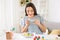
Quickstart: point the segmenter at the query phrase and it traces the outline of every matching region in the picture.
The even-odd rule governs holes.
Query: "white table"
[[[60,37],[59,37],[56,35],[41,35],[39,34],[29,38],[27,38],[23,36],[19,33],[14,33],[14,35],[13,39],[16,40],[34,40],[32,39],[36,36],[40,36],[42,39],[42,36],[44,36],[45,40],[56,40],[56,36],[57,37],[59,38],[58,40],[60,40],[60,39]],[[41,39],[40,38],[40,40],[41,40]]]
[[[32,38],[27,38],[21,35],[21,33],[14,33],[13,38],[13,40],[33,40],[33,36]],[[57,37],[56,35],[38,35],[40,36],[44,36],[46,40],[55,40],[55,37]],[[2,34],[4,35],[0,36],[0,40],[6,40],[6,34]],[[59,38],[58,36],[59,40],[60,40],[60,36]],[[36,36],[38,36],[37,34]]]
[[[13,39],[11,40],[32,40],[32,38],[27,38],[21,35],[21,33],[13,33]],[[0,40],[6,40],[6,33],[2,34],[4,35],[0,35]]]
[[[27,38],[23,36],[19,33],[14,33],[13,40],[32,40],[32,38]]]

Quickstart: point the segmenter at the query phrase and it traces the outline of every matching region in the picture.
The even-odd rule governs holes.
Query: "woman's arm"
[[[21,28],[21,32],[27,32],[29,24],[31,23],[27,20],[25,23],[25,26]]]
[[[42,32],[46,32],[46,28],[45,25],[41,24],[39,20],[35,20],[34,24],[38,25],[38,26],[41,30]]]
[[[42,32],[46,32],[46,28],[45,25],[41,24],[38,25]]]
[[[25,25],[25,26],[21,28],[21,32],[27,32],[28,28],[28,25]]]

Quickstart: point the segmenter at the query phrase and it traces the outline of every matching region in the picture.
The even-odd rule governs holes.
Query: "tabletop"
[[[13,33],[13,36],[12,37],[14,38],[10,39],[6,39],[6,34],[5,34],[1,36],[0,35],[0,40],[33,40],[35,36],[36,37],[37,35],[37,37],[40,36],[40,39],[38,40],[42,40],[42,37],[44,37],[44,40],[60,40],[60,37],[56,36],[58,35],[47,35],[35,34],[36,35],[29,37],[28,35],[27,37],[23,35],[21,34],[23,33]],[[36,38],[36,39],[37,39],[38,38]]]

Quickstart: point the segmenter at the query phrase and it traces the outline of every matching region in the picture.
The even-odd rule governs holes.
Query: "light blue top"
[[[37,15],[32,18],[28,18],[28,16],[26,16],[23,18],[24,19],[20,21],[20,24],[23,28],[25,25],[25,21],[28,20],[30,21],[30,25],[29,25],[27,33],[28,32],[39,34],[42,34],[43,33],[37,25],[33,23],[35,20],[39,20],[42,25],[44,21],[42,17],[38,15]]]

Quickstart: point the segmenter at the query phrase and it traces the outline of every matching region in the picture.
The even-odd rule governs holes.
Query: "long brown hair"
[[[31,3],[31,2],[27,4],[25,8],[25,14],[26,12],[25,16],[28,16],[26,10],[27,7],[32,7],[34,11],[34,15],[37,15],[37,12],[35,7],[33,3]]]

